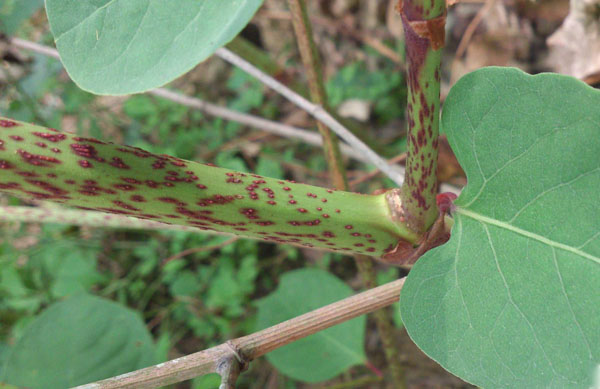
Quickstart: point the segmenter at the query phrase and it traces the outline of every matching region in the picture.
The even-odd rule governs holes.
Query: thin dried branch
[[[176,225],[172,225],[150,220],[143,219],[116,214],[110,214],[101,212],[73,209],[69,209],[59,206],[51,206],[38,207],[18,206],[0,206],[0,222],[11,222],[15,221],[22,222],[45,223],[52,223],[107,228],[141,229],[148,230],[172,230],[187,231],[203,233],[216,233],[230,236],[230,234],[221,233],[210,231],[204,231],[190,226]]]
[[[403,175],[400,170],[387,164],[388,163],[339,122],[321,106],[312,103],[292,90],[270,76],[266,74],[239,56],[224,48],[221,48],[216,51],[216,55],[251,75],[283,96],[296,105],[327,126],[339,136],[357,152],[363,155],[373,164],[398,185],[401,186],[403,182]]]
[[[255,333],[229,341],[215,347],[163,363],[111,378],[77,387],[79,389],[151,388],[155,388],[187,380],[202,375],[217,372],[220,363],[228,359],[236,359],[242,366],[267,353],[292,342],[364,314],[372,312],[397,302],[405,279],[403,278],[339,301]]]
[[[234,236],[229,239],[221,243],[209,246],[203,246],[195,247],[188,249],[182,251],[167,258],[162,261],[163,266],[172,261],[195,253],[210,251],[217,250],[222,248],[237,241],[240,237]]]
[[[381,55],[389,59],[394,62],[402,68],[406,67],[404,62],[399,54],[392,48],[388,46],[379,39],[371,35],[365,34],[364,31],[359,31],[351,26],[343,20],[337,21],[326,17],[316,16],[311,16],[310,19],[313,23],[328,31],[328,33],[333,34],[341,33],[342,35],[346,35],[351,38],[359,41],[375,50]],[[264,9],[259,12],[259,16],[263,16],[270,19],[285,20],[292,20],[292,15],[288,11]]]
[[[236,357],[228,357],[219,362],[217,366],[217,372],[221,377],[221,383],[218,389],[235,389],[237,379],[242,370],[243,366],[241,362],[236,359]]]
[[[259,129],[283,137],[300,140],[304,142],[318,147],[322,147],[323,143],[321,136],[314,132],[308,130],[287,125],[255,116],[239,112],[207,102],[197,98],[191,97],[169,90],[163,88],[159,88],[148,92],[159,97],[164,98],[188,107],[198,109],[210,115],[233,121]],[[344,154],[364,162],[369,162],[366,158],[356,154],[350,146],[343,144],[341,148]]]
[[[322,148],[323,143],[320,135],[305,129],[287,125],[255,116],[233,110],[210,103],[197,98],[188,96],[163,88],[158,88],[148,92],[149,93],[155,95],[188,107],[200,110],[212,116],[218,117],[237,122],[241,124],[246,125],[280,136],[292,139],[297,139],[309,144]],[[11,38],[10,41],[15,47],[32,51],[58,59],[60,59],[59,53],[56,49],[18,38]],[[370,161],[365,155],[358,153],[351,147],[346,144],[341,144],[340,147],[342,153],[354,159],[362,162],[369,163]],[[397,166],[394,168],[403,176],[403,167]]]
[[[222,117],[228,120],[234,121],[285,137],[301,140],[308,144],[316,146],[322,146],[322,139],[318,134],[305,130],[232,110],[212,104],[196,98],[187,96],[163,88],[159,88],[149,92],[160,97],[165,98],[183,105],[201,110],[213,116]],[[10,42],[16,47],[29,50],[55,58],[61,59],[56,49],[18,38],[10,38]],[[354,159],[367,163],[371,161],[366,155],[355,151],[353,148],[345,144],[340,145],[342,153]],[[395,182],[401,184],[404,174],[404,167],[399,165],[390,166],[384,162],[379,164],[385,166],[387,171],[392,171],[396,178]],[[446,184],[442,184],[440,189],[444,192],[460,193],[460,189]],[[377,160],[384,161],[366,146],[371,153],[375,155]],[[381,171],[385,173],[377,164],[375,164]],[[358,138],[357,141],[364,145]],[[351,137],[356,137],[350,133]]]
[[[352,190],[358,185],[362,183],[371,179],[381,173],[379,170],[374,170],[360,176],[349,182],[349,186]],[[389,164],[403,162],[406,158],[406,152],[399,155],[388,160]]]
[[[312,28],[304,0],[287,0],[292,16],[292,22],[295,32],[303,64],[306,70],[311,100],[329,111],[327,95],[324,87],[320,57],[312,35]],[[405,388],[405,379],[398,355],[398,348],[393,335],[391,323],[391,316],[386,310],[380,310],[375,313],[374,317],[379,335],[384,345],[384,350],[388,367],[392,374],[394,386],[400,388]],[[332,183],[340,190],[348,190],[348,184],[343,164],[339,154],[339,150],[336,137],[322,122],[318,122],[318,128],[324,140],[324,149],[328,164]],[[354,259],[366,290],[376,286],[376,275],[371,258],[365,256],[355,255]]]
[[[469,44],[477,28],[483,19],[486,14],[488,13],[495,3],[496,0],[485,0],[484,4],[479,10],[475,16],[471,21],[467,27],[460,41],[455,55],[455,59],[461,58],[466,51]]]
[[[303,0],[288,0],[288,5],[292,13],[292,20],[301,57],[307,76],[310,94],[310,98],[313,102],[322,106],[329,111],[322,73],[322,67],[318,51],[312,36],[312,28],[308,16],[306,5]],[[330,180],[337,190],[348,190],[347,181],[345,168],[341,157],[338,139],[323,122],[317,121],[317,126],[323,140],[323,149],[327,162],[330,175]]]

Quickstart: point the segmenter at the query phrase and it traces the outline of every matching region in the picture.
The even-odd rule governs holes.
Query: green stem
[[[409,230],[394,222],[385,194],[374,196],[332,190],[233,171],[164,155],[156,155],[140,149],[77,136],[0,117],[0,191],[14,195],[41,200],[47,200],[85,209],[113,213],[171,224],[186,225],[204,230],[224,232],[250,238],[331,250],[346,253],[380,257],[390,250],[400,238],[414,243],[418,237]]]
[[[311,25],[304,0],[288,0],[288,4],[291,11],[293,24],[301,56],[307,75],[311,98],[312,102],[320,105],[329,110],[327,97],[323,81],[320,58],[316,45],[313,38]],[[405,387],[405,380],[398,356],[398,348],[393,335],[389,311],[383,309],[373,312],[378,332],[384,345],[384,350],[388,367],[392,373],[394,387],[401,389]],[[348,190],[348,183],[336,136],[322,122],[317,122],[318,128],[323,138],[323,142],[330,173],[331,181],[337,189]],[[371,259],[361,255],[355,255],[354,259],[366,289],[376,288],[376,274]]]
[[[399,345],[394,334],[394,329],[392,323],[391,311],[387,307],[377,310],[372,313],[379,334],[381,338],[384,353],[389,371],[391,372],[393,387],[398,389],[402,389],[406,388],[406,380],[403,368],[399,356]],[[360,255],[356,255],[355,260],[363,281],[364,287],[368,290],[377,287],[375,270],[371,259]]]
[[[312,30],[305,3],[303,0],[288,0],[288,4],[291,11],[293,25],[301,56],[307,75],[311,100],[312,102],[321,106],[326,110],[330,111],[328,104],[321,71],[322,67],[316,46],[312,37]],[[330,178],[336,189],[343,190],[347,190],[347,180],[337,137],[330,131],[328,127],[319,121],[317,121],[317,127],[323,138],[323,146],[330,174]]]
[[[292,78],[285,69],[272,59],[268,53],[242,37],[238,36],[226,46],[228,49],[252,64],[267,74],[281,81],[297,93],[304,97],[308,96],[307,84],[303,84]],[[376,152],[382,153],[386,150],[372,137],[367,127],[357,122],[341,117],[333,110],[327,110],[333,117]]]
[[[444,30],[446,6],[446,0],[404,0],[401,12],[404,27],[407,57],[408,105],[408,140],[405,182],[402,188],[402,204],[405,220],[416,233],[423,233],[432,225],[438,214],[435,199],[437,192],[437,181],[436,176],[439,123],[441,47],[444,43]]]

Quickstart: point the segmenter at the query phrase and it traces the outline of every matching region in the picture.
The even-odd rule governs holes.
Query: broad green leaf
[[[600,124],[600,93],[578,81],[564,76],[547,74],[531,76],[514,69],[488,68],[467,75],[454,86],[445,104],[442,123],[451,145],[467,175],[468,185],[456,201],[455,222],[449,243],[427,253],[413,268],[402,291],[401,302],[402,318],[411,337],[428,355],[454,374],[480,387],[559,388],[589,388],[600,360]]]
[[[46,0],[46,8],[51,29],[65,68],[71,77],[82,89],[98,94],[127,94],[145,91],[165,84],[190,70],[232,39],[243,29],[261,4],[262,0],[79,0]]]
[[[52,305],[35,319],[28,327],[8,356],[3,370],[4,376],[0,376],[0,382],[5,381],[10,384],[33,388],[65,388],[94,381],[123,373],[147,366],[153,363],[155,354],[151,336],[136,313],[122,306],[110,301],[88,295],[80,295]]]
[[[270,353],[265,357],[282,373],[295,379],[308,382],[319,382],[335,377],[350,367],[367,361],[364,351],[365,316],[361,316],[294,342]],[[353,292],[347,285],[334,276],[322,270],[314,269],[303,269],[286,273],[282,277],[278,290],[258,302],[258,314],[257,323],[260,328],[265,328],[350,296]]]

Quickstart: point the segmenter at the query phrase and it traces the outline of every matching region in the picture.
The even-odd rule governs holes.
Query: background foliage
[[[294,282],[304,285],[319,278],[332,287],[331,301],[360,288],[353,262],[328,253],[192,233],[121,231],[51,225],[4,223],[0,240],[0,381],[36,386],[35,381],[22,382],[12,378],[26,366],[33,367],[27,346],[37,340],[39,322],[54,322],[51,315],[79,304],[113,310],[133,323],[144,357],[134,353],[119,365],[140,366],[181,356],[248,333],[288,316],[294,316],[326,301],[326,288],[293,293],[288,288]],[[59,61],[35,54],[2,56],[0,114],[182,158],[213,163],[236,170],[327,186],[325,161],[317,149],[217,119],[152,96],[100,97],[84,92],[68,79]],[[359,135],[385,156],[392,157],[404,150],[403,123],[405,91],[401,63],[356,36],[374,37],[393,51],[403,45],[395,21],[386,17],[384,1],[352,6],[341,2],[319,1],[310,9],[319,46],[324,53],[324,68],[332,107],[367,112],[366,117],[348,117]],[[340,347],[351,351],[351,357],[329,365],[322,360],[294,359],[302,342],[283,349],[253,363],[249,372],[241,376],[241,387],[375,387],[385,385],[376,367],[384,368],[381,349],[370,322],[358,321],[334,328],[343,344],[332,345],[315,336],[304,342],[338,356]],[[518,0],[515,7],[496,1],[464,52],[445,67],[443,91],[466,72],[484,65],[517,65],[533,73],[549,67],[541,61],[547,48],[544,41],[560,24],[568,9],[568,1],[558,0],[541,4]],[[315,123],[243,73],[211,58],[169,86],[189,94],[233,108],[295,125],[313,127]],[[278,79],[302,81],[302,71],[288,22],[280,13],[286,9],[284,1],[268,1],[241,35],[254,45],[254,55],[272,56],[279,68]],[[27,2],[28,7],[16,6],[17,1],[8,0],[0,4],[0,31],[48,44],[53,42],[40,1]],[[405,336],[399,313],[395,319],[410,386],[467,387],[423,356]],[[460,4],[450,11],[447,53],[452,56],[480,5]],[[442,142],[439,179],[464,184],[463,174]],[[353,186],[353,190],[368,193],[392,183],[377,176]],[[217,375],[199,378],[180,387],[211,388],[219,386]],[[360,181],[371,167],[349,161],[351,183]],[[378,279],[383,283],[406,273],[402,270],[379,267]],[[323,384],[305,384],[315,380],[314,365],[324,369],[318,378],[330,380]],[[99,370],[102,359],[89,369],[111,376],[122,371]],[[87,327],[94,334],[112,329],[99,323]],[[0,204],[28,204],[14,198],[0,197]],[[88,88],[102,93],[98,81]],[[75,51],[71,59],[80,61],[82,52]],[[288,303],[286,312],[280,309],[282,298]],[[80,375],[80,381],[100,378]],[[191,248],[193,252],[179,258],[179,254]],[[48,365],[40,354],[39,365]],[[184,71],[194,66],[186,62]]]

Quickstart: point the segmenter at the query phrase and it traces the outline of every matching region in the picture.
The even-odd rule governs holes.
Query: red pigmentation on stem
[[[436,198],[436,203],[441,213],[449,213],[455,211],[455,206],[453,202],[457,197],[457,195],[453,193],[449,192],[445,192],[437,195]]]

